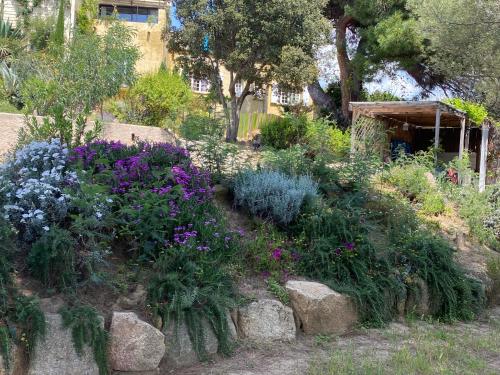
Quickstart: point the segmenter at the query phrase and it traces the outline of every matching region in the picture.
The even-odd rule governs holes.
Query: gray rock
[[[155,370],[158,366],[165,353],[164,335],[157,329],[151,325],[139,319],[135,313],[127,312],[114,312],[112,318],[110,333],[109,360],[112,369],[119,371],[148,371]]]
[[[286,288],[289,294],[292,307],[298,320],[299,325],[306,334],[343,334],[350,330],[358,320],[357,310],[355,305],[350,297],[334,291],[327,286],[316,282],[300,281],[287,281]]]
[[[425,281],[420,278],[415,278],[414,283],[415,289],[408,292],[405,309],[407,314],[416,314],[420,316],[425,316],[431,314],[430,297],[428,286]]]
[[[74,347],[71,330],[64,328],[61,316],[58,314],[45,314],[47,329],[45,340],[37,343],[37,347],[29,365],[28,375],[99,375],[99,370],[90,347],[84,347],[82,356],[78,355]]]
[[[185,322],[182,322],[177,328],[177,332],[175,332],[176,325],[173,321],[165,332],[166,354],[165,358],[168,364],[173,367],[183,367],[195,364],[199,360],[197,355],[193,348]],[[210,326],[209,322],[204,319],[203,324],[205,335],[205,349],[207,354],[212,355],[218,352],[218,341],[216,336]]]
[[[239,310],[238,317],[238,328],[242,337],[254,341],[262,342],[285,341],[291,341],[295,339],[296,329],[292,310],[278,301],[270,299],[263,299],[251,303]]]

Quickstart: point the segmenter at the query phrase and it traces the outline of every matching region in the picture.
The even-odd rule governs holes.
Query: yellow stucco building
[[[141,57],[136,67],[138,74],[156,71],[163,63],[172,70],[175,64],[175,58],[167,49],[166,42],[162,37],[163,33],[169,24],[171,2],[167,0],[100,0],[99,5],[99,20],[96,26],[96,32],[104,33],[108,23],[105,18],[115,16],[136,32],[135,41],[141,53]],[[282,115],[284,106],[300,104],[310,105],[310,98],[306,90],[296,93],[284,92],[276,85],[270,85],[259,95],[253,95],[246,98],[242,108],[242,113],[256,113]],[[210,89],[209,81],[201,77],[192,77],[190,82],[192,91],[201,95],[209,94]],[[221,75],[225,94],[229,92],[229,72],[222,68]],[[241,89],[243,82],[237,86],[237,91]]]

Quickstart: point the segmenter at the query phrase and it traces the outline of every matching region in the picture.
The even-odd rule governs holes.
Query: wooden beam
[[[482,128],[482,135],[480,155],[480,162],[479,185],[479,191],[484,192],[486,184],[486,171],[487,165],[488,143],[489,127],[487,123],[483,123]]]
[[[461,131],[460,135],[459,154],[459,158],[460,160],[463,159],[464,149],[465,135],[466,125],[466,121],[465,117],[461,119]]]
[[[440,127],[441,115],[441,109],[442,108],[438,107],[435,114],[435,137],[434,146],[436,150],[439,148]]]

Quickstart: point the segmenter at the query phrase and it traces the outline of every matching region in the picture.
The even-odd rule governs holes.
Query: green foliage
[[[94,32],[94,26],[95,20],[98,15],[98,2],[95,0],[83,0],[80,4],[76,14],[76,25],[79,32],[87,34]]]
[[[365,100],[371,102],[376,102],[397,101],[401,101],[401,98],[391,93],[392,92],[384,91],[376,90],[375,92],[369,93],[365,91],[363,93],[363,100]]]
[[[206,333],[202,322],[206,319],[218,340],[218,351],[223,354],[228,354],[231,350],[227,317],[228,310],[235,306],[233,286],[231,279],[222,265],[212,258],[213,254],[201,252],[189,247],[173,247],[165,250],[153,266],[155,271],[148,288],[148,302],[151,306],[153,314],[162,318],[164,329],[174,323],[176,333],[181,323],[185,322],[194,349],[201,359],[206,359],[205,341]]]
[[[495,249],[500,249],[500,232],[497,228],[500,226],[499,203],[497,192],[499,191],[498,184],[488,188],[485,192],[480,193],[475,185],[455,186],[448,183],[445,187],[449,199],[455,202],[460,216],[464,219],[467,224],[471,234],[479,241]]]
[[[107,335],[103,327],[103,322],[94,307],[83,305],[70,308],[65,307],[60,311],[63,321],[64,327],[72,330],[73,343],[78,355],[82,356],[84,345],[90,346],[93,350],[94,358],[98,366],[100,375],[108,375],[107,358]]]
[[[58,13],[54,33],[52,37],[52,42],[53,42],[55,46],[61,47],[64,43],[64,20],[65,4],[65,0],[60,0],[59,3]]]
[[[316,157],[323,158],[329,156],[339,158],[344,157],[349,153],[350,147],[350,133],[339,129],[334,122],[331,122],[324,119],[313,120],[308,122],[304,142],[307,146],[310,153]]]
[[[201,141],[198,146],[199,157],[203,165],[212,175],[213,180],[216,182],[220,182],[225,174],[229,174],[233,172],[231,163],[234,159],[238,152],[238,146],[228,143],[222,141],[224,130],[223,123],[216,120],[207,120],[204,126],[207,133],[201,137]]]
[[[313,160],[306,156],[307,148],[300,145],[294,145],[289,148],[280,150],[269,149],[262,152],[262,164],[265,168],[282,172],[288,175],[295,176],[311,173]]]
[[[295,273],[295,269],[299,258],[298,244],[295,244],[287,239],[286,235],[276,229],[272,223],[267,223],[260,226],[255,230],[249,233],[244,243],[245,257],[241,260],[244,264],[245,268],[275,281],[286,281],[288,276]]]
[[[205,136],[210,135],[213,131],[213,129],[221,129],[222,127],[220,121],[203,115],[189,114],[179,127],[179,131],[182,138],[193,141],[197,141],[201,140]],[[219,137],[222,138],[222,135]]]
[[[49,47],[49,43],[53,38],[54,31],[55,27],[55,23],[54,19],[50,17],[46,18],[40,17],[30,19],[30,27],[28,36],[31,48],[37,51],[41,51],[45,50]]]
[[[301,142],[307,130],[307,119],[304,117],[296,117],[292,115],[287,115],[282,118],[278,118],[263,125],[261,130],[262,142],[265,145],[273,147],[278,150],[288,148],[295,144],[297,144]]]
[[[268,290],[280,300],[283,304],[288,305],[290,302],[290,298],[285,288],[275,280],[271,278],[267,280]]]
[[[449,80],[458,96],[479,103],[483,103],[492,114],[498,115],[499,85],[498,78],[500,74],[500,50],[498,46],[500,42],[498,16],[500,12],[500,5],[496,0],[479,1],[457,0],[407,0],[408,6],[417,19],[417,27],[426,40],[426,53],[429,67]]]
[[[16,323],[21,332],[18,338],[19,341],[23,346],[29,357],[34,353],[36,346],[46,334],[46,323],[44,315],[39,306],[38,300],[32,297],[28,297],[23,295],[16,295],[14,301],[13,312],[11,318],[14,323]]]
[[[473,121],[477,125],[481,125],[488,115],[487,109],[482,105],[471,102],[458,98],[451,99],[445,99],[444,102],[456,108],[465,112],[471,121]]]
[[[416,288],[415,282],[416,278],[423,279],[430,291],[431,299],[431,313],[435,316],[446,320],[463,319],[470,319],[481,310],[484,304],[484,294],[479,283],[466,277],[463,270],[453,262],[453,249],[441,238],[430,233],[428,229],[421,229],[413,211],[400,204],[398,200],[378,197],[371,201],[362,194],[358,193],[354,195],[338,198],[318,212],[304,217],[299,226],[303,231],[301,237],[306,241],[307,247],[303,250],[299,267],[301,273],[308,277],[324,282],[335,290],[349,294],[355,299],[363,322],[377,325],[389,320],[396,314],[396,306],[408,293]],[[380,238],[379,233],[386,233],[387,237]]]
[[[131,121],[137,120],[139,123],[152,126],[170,126],[177,123],[179,117],[187,107],[190,102],[192,96],[190,88],[181,75],[164,70],[159,70],[157,73],[145,75],[137,81],[128,94],[128,101],[132,115]]]
[[[391,166],[382,179],[388,182],[397,188],[402,193],[411,200],[421,203],[421,210],[424,214],[431,215],[437,215],[444,212],[446,205],[444,196],[432,173],[432,157],[431,153],[425,153],[409,157],[401,157],[396,163]]]
[[[87,128],[87,117],[82,114],[77,114],[74,124],[71,118],[66,115],[62,107],[57,106],[50,109],[53,115],[52,117],[45,117],[40,120],[34,116],[26,118],[26,126],[21,129],[18,134],[18,147],[29,144],[33,141],[42,141],[57,138],[63,143],[70,146],[76,146],[97,139],[102,130],[102,123],[96,120],[92,128]]]
[[[422,205],[421,210],[424,214],[434,216],[440,214],[444,212],[446,207],[444,198],[442,194],[438,191],[432,192],[428,191],[423,195],[422,200]]]
[[[64,289],[74,287],[76,282],[76,244],[69,231],[55,227],[52,227],[49,231],[33,244],[28,257],[28,264],[32,275],[41,281],[46,286],[50,288],[56,287],[60,289]]]
[[[5,370],[9,370],[10,368],[11,356],[11,335],[8,329],[8,327],[4,326],[0,326],[0,354],[2,358],[4,364],[4,368]]]
[[[39,114],[63,118],[77,125],[74,138],[84,134],[87,117],[93,109],[107,98],[117,94],[122,84],[131,84],[135,78],[135,63],[138,57],[138,52],[132,41],[133,33],[120,23],[113,23],[108,29],[105,35],[101,36],[94,34],[86,35],[77,33],[63,52],[48,56],[43,54],[37,55],[32,67],[25,69],[23,81],[21,87],[21,97],[26,106],[28,112],[35,111]]]
[[[464,272],[453,260],[453,249],[444,239],[421,232],[415,232],[402,239],[401,245],[402,249],[401,257],[398,261],[408,265],[413,271],[425,281],[429,288],[431,297],[431,310],[433,315],[448,321],[457,319],[466,320],[474,319],[484,306],[485,301],[484,290],[479,282],[465,276]]]

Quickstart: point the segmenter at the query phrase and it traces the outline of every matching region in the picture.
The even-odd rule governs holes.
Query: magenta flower
[[[281,259],[283,251],[281,248],[275,248],[272,253],[272,258],[277,261],[279,261]]]

